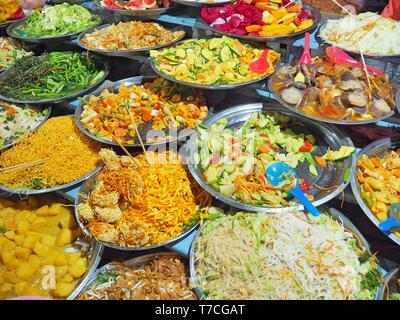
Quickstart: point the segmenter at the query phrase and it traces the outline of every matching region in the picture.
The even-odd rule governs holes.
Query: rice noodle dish
[[[200,289],[206,299],[245,299],[278,300],[284,299],[311,300],[373,299],[380,284],[380,273],[375,267],[374,258],[358,245],[355,236],[327,214],[321,214],[318,218],[300,212],[271,215],[239,212],[234,215],[225,215],[207,222],[194,243],[194,264],[197,275],[192,284]]]
[[[327,42],[347,50],[359,52],[361,47],[363,53],[374,55],[393,55],[400,54],[400,23],[389,18],[385,18],[375,13],[367,12],[352,16],[347,16],[340,19],[328,20],[324,28],[320,30],[320,37]]]

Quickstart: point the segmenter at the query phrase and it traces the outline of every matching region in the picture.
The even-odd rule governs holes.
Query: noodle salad
[[[328,20],[325,26],[320,32],[321,38],[327,42],[340,47],[344,49],[359,52],[360,48],[365,53],[373,55],[393,55],[400,54],[400,23],[389,18],[385,18],[375,13],[367,12],[352,16],[347,16],[340,19]]]
[[[270,300],[289,299],[310,300],[323,299],[327,300],[348,299],[373,299],[380,284],[380,274],[375,268],[374,259],[358,246],[353,234],[346,230],[341,223],[334,220],[327,214],[322,214],[318,217],[307,216],[301,212],[271,215],[240,212],[234,215],[226,215],[208,222],[194,242],[194,261],[197,274],[194,283],[207,299],[253,299]]]

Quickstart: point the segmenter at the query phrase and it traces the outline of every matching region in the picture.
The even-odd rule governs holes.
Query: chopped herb
[[[32,180],[32,183],[33,189],[37,189],[36,190],[44,188],[43,187],[43,183],[40,179],[36,178]]]
[[[8,231],[6,226],[0,226],[0,233],[6,233]]]
[[[107,273],[100,273],[97,278],[97,283],[100,284],[106,283],[110,281],[115,281],[118,275],[116,271],[111,271]]]

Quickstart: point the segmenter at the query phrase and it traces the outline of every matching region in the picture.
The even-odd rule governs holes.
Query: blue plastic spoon
[[[297,175],[295,171],[292,167],[285,163],[281,162],[274,162],[269,165],[266,170],[266,179],[270,182],[272,186],[278,186],[282,182],[293,176],[295,185],[287,192],[297,198],[303,205],[305,209],[309,211],[313,216],[319,216],[320,214],[319,210],[309,201],[300,188]]]
[[[400,204],[396,203],[395,203],[391,205],[390,212],[390,218],[384,221],[379,224],[379,227],[382,231],[387,232],[391,230],[389,229],[396,227],[400,227]]]

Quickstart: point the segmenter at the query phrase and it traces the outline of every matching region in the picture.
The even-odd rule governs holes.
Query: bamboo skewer
[[[347,13],[351,16],[354,17],[354,14],[352,13],[338,2],[336,0],[332,0],[332,2],[333,2],[341,8]]]
[[[112,137],[113,140],[117,142],[120,147],[127,155],[131,160],[135,162],[135,160],[131,154],[129,152],[119,141],[112,132],[109,128],[107,128],[109,132]]]
[[[143,142],[137,126],[133,116],[129,108],[128,111],[130,117],[135,130],[137,135],[142,148],[144,153],[146,156],[147,159],[147,152]]]
[[[0,171],[0,172],[13,171],[28,168],[32,166],[38,165],[46,162],[51,159],[49,158],[45,158],[47,159],[36,160],[31,162],[20,164],[5,168],[1,168]]]
[[[370,91],[372,92],[372,88],[371,83],[370,76],[367,69],[363,53],[361,49],[360,43],[358,42],[357,42],[363,65],[364,71],[366,75],[367,80]]]

